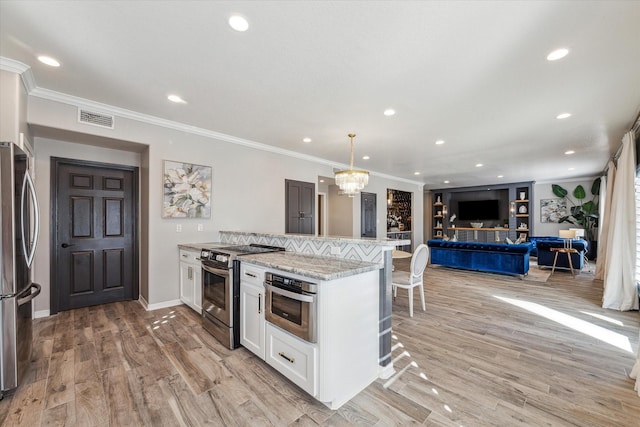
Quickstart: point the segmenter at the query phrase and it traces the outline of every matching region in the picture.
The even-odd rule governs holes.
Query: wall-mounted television
[[[463,220],[496,220],[500,219],[499,200],[475,200],[471,201],[458,201],[458,219]]]

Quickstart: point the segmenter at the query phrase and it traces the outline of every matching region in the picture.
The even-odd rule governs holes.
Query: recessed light
[[[498,175],[497,178],[504,178],[504,175]]]
[[[396,114],[396,111],[393,109],[386,109],[383,114],[386,116],[392,116]]]
[[[569,169],[568,167],[568,171],[572,171],[576,169],[574,167],[570,167]]]
[[[485,166],[481,163],[479,163],[474,166],[476,167],[481,167]]]
[[[43,63],[49,66],[55,67],[59,67],[60,65],[59,61],[51,57],[47,56],[38,56],[38,60]]]
[[[446,142],[443,140],[438,140],[434,143],[437,145],[442,145]]]
[[[369,160],[370,158],[370,156],[366,155],[361,158],[364,160]]]
[[[414,175],[420,175],[420,172],[414,172]]]
[[[177,103],[185,103],[187,102],[180,97],[181,96],[175,95],[170,95],[166,98],[172,102]]]
[[[325,182],[324,179],[320,179],[319,181],[320,183],[324,183]]]
[[[312,139],[308,137],[304,137],[306,138],[303,138],[303,142],[308,143],[312,142]]]
[[[557,116],[556,117],[556,118],[561,120],[564,119],[571,117],[571,114],[569,113],[562,113]]]
[[[565,57],[569,52],[569,50],[565,48],[560,48],[549,53],[546,59],[549,61],[553,61],[558,60]]]
[[[448,180],[443,181],[444,184],[448,184],[451,182]]]
[[[247,30],[249,26],[248,21],[243,17],[239,15],[233,15],[229,18],[228,22],[231,27],[235,30],[239,32],[243,32]]]
[[[573,150],[568,150],[567,152],[566,150],[564,154],[567,155],[571,155],[575,153],[575,151]]]

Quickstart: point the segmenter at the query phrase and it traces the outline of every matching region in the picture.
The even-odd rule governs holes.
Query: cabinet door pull
[[[258,314],[261,314],[262,313],[261,306],[262,303],[261,302],[262,295],[263,294],[259,293],[258,310]]]
[[[184,258],[188,258],[190,256],[187,254],[182,254],[183,259]]]
[[[188,278],[189,280],[193,280],[193,267],[189,266],[188,269]]]
[[[283,358],[289,362],[293,364],[294,362],[295,364],[295,358],[291,358],[287,356],[282,352],[278,352],[279,356]]]
[[[255,274],[247,272],[245,272],[245,275],[250,277],[254,278],[258,277]]]

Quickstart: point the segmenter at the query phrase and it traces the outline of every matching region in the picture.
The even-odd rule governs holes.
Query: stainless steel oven
[[[317,343],[317,284],[312,283],[267,272],[265,276],[266,298],[266,307],[265,316],[267,321],[302,339],[312,343]]]
[[[201,254],[202,270],[202,305],[203,327],[226,346],[232,349],[239,345],[239,337],[235,338],[233,333],[234,319],[234,315],[238,310],[234,306],[234,302],[233,275],[231,255],[215,250],[203,250]]]
[[[239,257],[244,254],[253,254],[285,250],[285,248],[261,245],[239,245],[212,249],[202,249],[200,258],[202,265],[202,322],[205,329],[230,349],[234,349],[240,346],[240,298]]]

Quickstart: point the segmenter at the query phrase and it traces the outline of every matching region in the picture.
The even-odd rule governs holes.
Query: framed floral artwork
[[[212,167],[165,160],[163,166],[163,205],[162,218],[211,218],[211,210]]]
[[[568,215],[567,207],[567,203],[566,199],[555,198],[551,199],[540,199],[541,213],[541,223],[555,223],[559,222],[559,219],[563,217]]]

